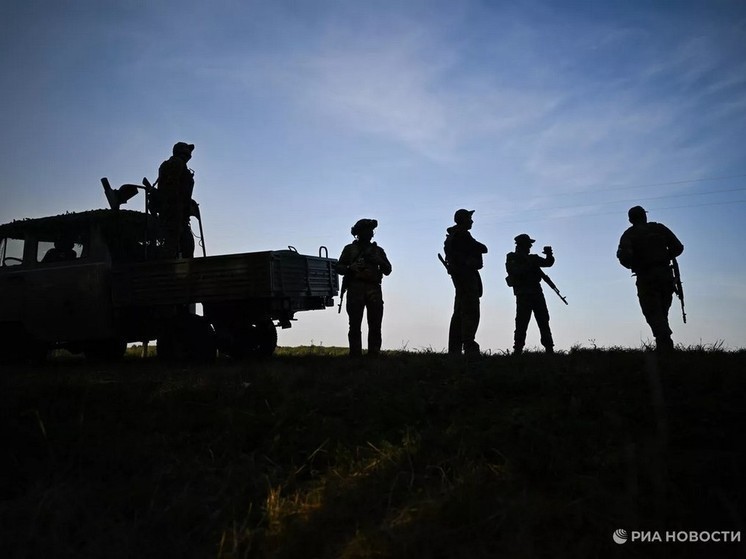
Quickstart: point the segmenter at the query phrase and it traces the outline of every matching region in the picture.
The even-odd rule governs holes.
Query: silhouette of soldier
[[[551,267],[555,261],[551,246],[545,246],[543,250],[545,257],[529,253],[535,240],[525,233],[519,235],[514,238],[516,246],[515,251],[508,253],[506,257],[507,283],[513,290],[516,300],[516,310],[514,340],[514,354],[522,353],[530,320],[533,313],[540,331],[540,341],[547,353],[553,353],[554,344],[549,323],[549,315],[541,284],[543,274],[541,267]]]
[[[173,147],[173,155],[159,166],[158,183],[158,210],[164,234],[164,248],[163,253],[166,258],[192,258],[194,253],[194,240],[190,227],[190,214],[194,184],[193,171],[187,167],[187,162],[191,159],[194,145],[178,141]]]
[[[480,299],[483,293],[483,285],[479,271],[483,266],[483,254],[488,252],[487,247],[473,238],[470,232],[473,225],[473,210],[459,209],[454,214],[455,225],[448,228],[444,248],[447,268],[455,288],[454,308],[449,327],[448,350],[449,355],[479,355],[480,347],[475,338],[480,319]]]
[[[641,206],[635,206],[628,211],[628,219],[632,225],[622,234],[617,252],[617,256],[622,266],[631,270],[636,277],[636,285],[640,306],[656,340],[656,350],[661,351],[673,350],[674,346],[671,336],[672,332],[667,319],[674,292],[674,280],[670,260],[679,256],[683,251],[684,247],[674,233],[663,224],[647,221],[647,213]]]
[[[372,241],[378,222],[374,219],[359,219],[351,229],[351,234],[356,238],[352,243],[345,246],[337,263],[337,272],[344,276],[342,291],[347,293],[346,309],[349,319],[349,354],[354,357],[362,355],[362,334],[361,329],[363,314],[367,309],[368,339],[368,356],[377,356],[380,352],[382,337],[381,330],[383,314],[383,302],[381,285],[382,277],[391,273],[392,267],[383,249]]]
[[[54,247],[48,250],[45,254],[42,260],[43,263],[68,261],[76,259],[77,255],[73,248],[74,244],[73,240],[61,238],[54,242]]]

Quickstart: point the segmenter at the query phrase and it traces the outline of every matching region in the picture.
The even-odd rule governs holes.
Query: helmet
[[[173,155],[182,154],[190,155],[194,149],[194,144],[188,144],[184,142],[177,142],[173,147]]]
[[[458,224],[465,222],[470,219],[475,210],[460,209],[455,212],[454,217],[454,222]]]
[[[536,241],[527,234],[523,233],[515,237],[514,240],[516,244],[532,244]]]
[[[378,223],[376,219],[370,219],[364,218],[359,220],[355,223],[351,229],[351,234],[356,237],[360,232],[365,231],[373,231],[377,227]]]
[[[647,221],[646,210],[640,206],[635,206],[630,208],[628,212],[628,218],[630,222]]]

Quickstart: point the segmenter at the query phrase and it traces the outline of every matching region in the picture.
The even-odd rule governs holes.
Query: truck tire
[[[273,354],[277,346],[277,341],[278,339],[276,327],[270,319],[269,321],[264,322],[254,325],[255,345],[255,349],[254,350],[259,357],[268,357]]]
[[[83,349],[83,352],[87,360],[99,362],[115,362],[121,360],[126,352],[127,344],[124,339],[116,338],[109,338],[111,339],[98,340],[86,343]]]
[[[48,349],[47,345],[35,339],[19,324],[4,324],[0,326],[0,364],[7,365],[14,365],[27,363],[36,364],[41,364],[46,360]]]
[[[208,363],[215,360],[217,352],[215,333],[209,322],[203,317],[197,315],[187,314],[178,317],[166,323],[156,342],[156,350],[158,358],[165,361],[193,362]]]
[[[241,326],[220,329],[221,338],[220,351],[235,359],[242,359],[262,357],[268,357],[272,355],[277,346],[277,330],[272,320],[268,319],[255,323],[251,323]]]

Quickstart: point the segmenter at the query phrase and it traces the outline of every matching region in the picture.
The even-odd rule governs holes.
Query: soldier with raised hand
[[[623,267],[631,270],[636,277],[636,282],[639,304],[656,340],[656,350],[663,352],[672,350],[674,346],[671,336],[672,332],[669,325],[668,316],[674,293],[674,279],[670,261],[683,253],[684,246],[669,228],[659,223],[647,221],[647,212],[640,206],[635,206],[628,211],[628,218],[631,225],[621,236],[616,256]]]
[[[194,253],[194,240],[190,227],[190,213],[194,183],[193,171],[187,167],[187,162],[191,159],[194,145],[183,142],[177,142],[173,147],[172,156],[160,165],[158,177],[158,212],[164,235],[164,257],[169,258],[192,258]]]
[[[392,267],[383,249],[372,241],[378,222],[374,219],[359,219],[351,229],[351,234],[356,238],[353,242],[345,246],[337,263],[337,271],[343,278],[342,294],[347,293],[346,309],[349,320],[349,329],[348,336],[350,357],[362,356],[362,334],[361,329],[363,314],[367,309],[368,339],[368,356],[377,356],[380,352],[382,341],[383,299],[381,284],[383,275],[387,276],[392,272]]]
[[[448,351],[449,355],[479,355],[480,347],[475,338],[480,320],[480,299],[483,293],[483,286],[479,270],[483,267],[483,254],[488,252],[487,247],[473,238],[470,232],[473,225],[473,214],[475,210],[458,209],[454,215],[455,225],[448,228],[444,245],[446,266],[454,284],[455,294],[453,312],[449,326]]]
[[[549,313],[541,285],[541,281],[543,276],[542,267],[550,267],[554,264],[555,260],[551,246],[545,246],[543,250],[544,257],[530,253],[534,240],[526,233],[518,235],[514,239],[516,246],[515,251],[507,254],[506,259],[507,283],[513,290],[516,300],[516,310],[514,340],[514,354],[522,353],[525,343],[527,329],[533,313],[540,331],[540,341],[547,353],[554,353],[554,344],[549,323]]]

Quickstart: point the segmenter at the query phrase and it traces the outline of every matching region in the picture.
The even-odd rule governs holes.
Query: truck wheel
[[[158,337],[156,343],[156,351],[159,359],[169,361],[211,362],[215,361],[217,350],[215,333],[211,325],[204,317],[189,314],[177,318],[165,325],[163,332]]]
[[[127,344],[124,339],[116,338],[88,342],[83,348],[83,352],[87,360],[103,362],[113,362],[121,360],[126,352]]]
[[[240,327],[227,328],[219,330],[221,337],[220,350],[234,359],[243,359],[255,357],[267,357],[272,355],[277,345],[277,332],[274,323],[270,320],[265,320],[254,324],[250,323]]]
[[[267,357],[273,354],[277,346],[278,337],[276,328],[272,320],[253,325],[255,338],[255,354],[261,357]]]
[[[20,326],[16,325],[3,325],[0,328],[0,364],[11,365],[30,363],[35,365],[43,363],[46,359],[48,351],[48,347],[43,343],[35,339]]]

